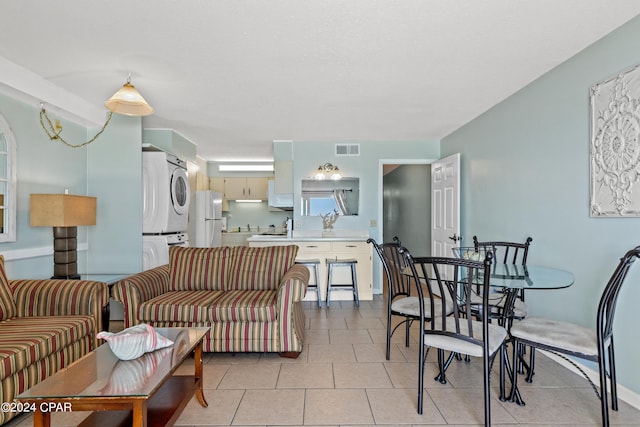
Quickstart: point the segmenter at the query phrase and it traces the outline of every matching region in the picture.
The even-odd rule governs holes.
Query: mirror
[[[336,211],[341,215],[348,216],[358,215],[359,205],[359,178],[343,178],[339,180],[329,180],[303,179],[301,184],[302,216],[315,216],[322,215]]]

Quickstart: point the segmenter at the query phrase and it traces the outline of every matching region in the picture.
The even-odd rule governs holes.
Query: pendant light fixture
[[[58,140],[68,146],[73,148],[77,148],[85,146],[93,142],[103,133],[110,121],[113,113],[130,116],[146,116],[151,114],[155,111],[144,99],[131,83],[131,76],[129,75],[125,84],[110,98],[106,101],[105,106],[109,111],[106,122],[93,138],[80,144],[74,144],[70,143],[63,138],[61,134],[63,129],[58,120],[51,120],[46,111],[43,104],[41,104],[40,117],[40,123],[50,140]]]

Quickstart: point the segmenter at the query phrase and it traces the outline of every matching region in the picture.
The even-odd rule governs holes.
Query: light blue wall
[[[142,129],[140,117],[131,117],[114,114],[108,128],[99,139],[88,147],[88,194],[97,197],[97,225],[89,228],[89,246],[86,272],[97,274],[120,274],[135,273],[142,270],[142,154],[141,147]]]
[[[590,132],[589,89],[593,84],[606,79],[640,62],[640,18],[634,19],[441,141],[443,156],[461,152],[461,211],[462,233],[469,240],[474,233],[484,240],[523,240],[528,236],[533,237],[529,260],[531,264],[543,264],[568,269],[576,275],[575,284],[567,290],[527,292],[529,315],[551,316],[594,327],[596,308],[602,290],[624,252],[640,243],[640,218],[596,219],[589,217],[589,150]],[[640,342],[637,338],[637,303],[640,299],[640,272],[636,270],[623,290],[616,317],[616,346],[619,383],[640,393],[640,368],[637,362],[640,355]],[[640,270],[640,262],[634,269]]]
[[[29,222],[29,196],[33,193],[62,193],[68,188],[70,194],[97,196],[97,226],[78,227],[78,244],[90,248],[78,252],[78,271],[97,273],[127,273],[140,271],[142,262],[141,223],[141,119],[114,115],[108,128],[95,142],[84,148],[70,148],[57,141],[50,141],[39,124],[39,105],[30,105],[0,94],[0,112],[8,121],[16,138],[17,146],[17,242],[0,243],[0,253],[10,254],[17,259],[7,261],[6,266],[8,278],[49,278],[53,273],[53,259],[52,255],[30,256],[43,248],[51,248],[53,240],[51,227],[30,227]],[[92,138],[97,131],[62,120],[63,135],[70,143],[78,144]]]
[[[335,156],[335,142],[312,142],[294,141],[293,148],[294,172],[294,219],[296,228],[306,230],[322,230],[322,221],[320,217],[300,217],[301,208],[300,195],[302,179],[312,177],[319,165],[328,162],[338,166],[343,176],[359,177],[360,181],[360,207],[358,216],[342,217],[335,223],[334,228],[338,230],[369,230],[371,237],[378,238],[378,226],[370,227],[370,220],[378,222],[380,192],[380,159],[438,159],[440,155],[440,145],[438,141],[407,142],[399,142],[387,141],[383,142],[367,141],[360,142],[360,156]]]
[[[16,138],[17,151],[17,241],[9,243],[0,243],[0,253],[18,250],[27,250],[32,248],[51,247],[53,242],[52,229],[48,227],[31,227],[29,223],[29,198],[31,193],[63,193],[66,188],[70,194],[86,195],[86,173],[87,163],[85,150],[68,148],[60,143],[50,141],[41,127],[39,121],[39,106],[26,104],[0,94],[0,112],[8,122]],[[53,256],[42,256],[40,257],[6,261],[6,267],[9,278],[46,278],[53,274]],[[86,141],[87,133],[85,128],[62,120],[63,136],[70,141]],[[87,235],[86,227],[78,227],[78,243],[86,243]],[[85,261],[84,254],[80,253],[79,265],[84,265]]]
[[[142,143],[151,145],[161,150],[172,154],[185,161],[193,162],[197,162],[197,145],[171,129],[145,129],[142,133]]]
[[[381,186],[382,182],[380,160],[405,159],[420,159],[431,160],[440,158],[440,141],[420,141],[416,142],[388,141],[381,142],[373,141],[355,142],[360,144],[360,156],[335,156],[335,142],[294,141],[293,146],[294,174],[294,229],[303,230],[322,230],[322,221],[320,217],[302,217],[300,197],[302,179],[312,177],[319,165],[328,162],[338,166],[343,176],[359,177],[360,181],[360,203],[358,216],[340,217],[334,225],[334,230],[361,230],[368,231],[369,235],[381,242],[379,231],[382,225]],[[382,293],[381,263],[374,256],[373,281],[373,293]],[[371,227],[372,220],[376,225]]]

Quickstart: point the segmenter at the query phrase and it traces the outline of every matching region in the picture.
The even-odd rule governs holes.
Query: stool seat
[[[306,260],[296,260],[294,264],[298,264],[306,266],[306,267],[314,270],[313,272],[315,280],[314,284],[308,284],[307,289],[311,289],[315,287],[317,294],[317,298],[318,306],[321,307],[322,305],[321,290],[319,284],[319,274],[318,269],[321,262],[319,259],[308,259]]]
[[[337,290],[350,290],[353,292],[353,296],[356,306],[359,307],[359,300],[357,282],[356,271],[357,259],[326,259],[327,271],[327,291],[326,304],[328,308],[330,305],[330,296],[332,291]],[[351,274],[351,283],[343,284],[337,283],[333,283],[333,275],[334,267],[346,267],[350,268]]]
[[[328,259],[326,260],[327,264],[342,265],[348,266],[352,264],[357,264],[358,261],[355,259]]]

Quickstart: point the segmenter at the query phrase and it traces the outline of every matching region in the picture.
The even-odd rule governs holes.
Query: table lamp
[[[54,269],[53,279],[79,279],[81,275],[77,274],[77,226],[96,225],[96,198],[92,197],[64,194],[30,194],[30,225],[35,227],[40,226],[46,226],[53,227]]]

